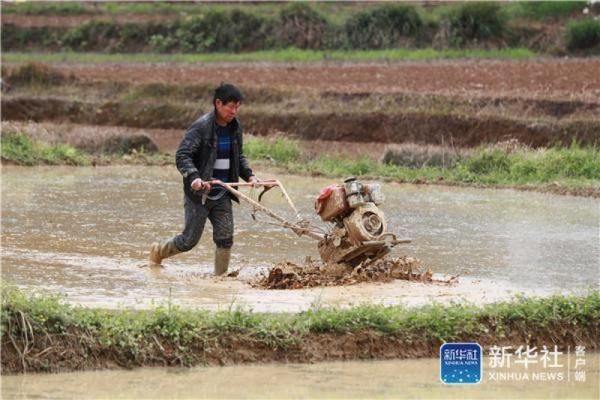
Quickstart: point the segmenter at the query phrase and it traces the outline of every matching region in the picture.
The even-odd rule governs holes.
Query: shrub
[[[120,25],[106,21],[97,21],[93,20],[81,25],[70,29],[63,34],[60,41],[63,46],[75,51],[129,51],[138,49],[143,45],[151,41],[152,37],[160,34],[167,35],[168,33],[167,27],[163,25],[150,23],[144,24],[126,24]]]
[[[459,46],[463,45],[469,42],[473,42],[502,37],[506,29],[506,22],[501,13],[500,7],[497,3],[487,2],[475,2],[463,4],[448,15],[451,40],[452,44]]]
[[[306,3],[294,3],[282,9],[279,15],[275,33],[282,45],[288,47],[290,46],[305,49],[318,49],[322,48],[325,35],[328,29],[328,22],[322,15]]]
[[[230,12],[216,11],[211,10],[190,20],[174,24],[176,42],[180,51],[189,52],[228,51],[232,52],[239,51],[250,51],[262,48],[265,40],[265,22],[261,17],[235,9]]]
[[[350,17],[345,24],[345,30],[350,48],[367,49],[397,47],[400,37],[406,37],[415,36],[424,24],[414,7],[406,5],[387,5],[385,6],[360,12]]]
[[[177,46],[178,42],[176,38],[169,35],[156,34],[151,36],[148,41],[148,44],[150,48],[159,52],[168,52],[173,49]]]
[[[56,70],[46,65],[37,63],[29,63],[20,67],[9,75],[7,79],[10,84],[20,84],[33,86],[38,85],[46,86],[63,84],[68,81],[75,79],[72,77],[68,77]]]
[[[567,46],[569,50],[580,50],[589,49],[600,45],[600,21],[589,19],[570,22],[567,26]]]
[[[65,33],[65,29],[57,29],[49,27],[22,27],[7,23],[3,23],[1,30],[1,43],[3,51],[23,51],[28,48],[43,48],[54,47],[61,42],[57,39]]]
[[[92,20],[79,26],[69,29],[62,37],[62,43],[64,46],[73,50],[94,50],[101,46],[108,41],[113,40],[118,40],[119,34],[119,27],[111,22],[101,21],[96,21]]]

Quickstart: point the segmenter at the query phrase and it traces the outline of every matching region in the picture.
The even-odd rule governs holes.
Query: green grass
[[[285,138],[279,137],[272,140],[253,137],[249,137],[244,144],[244,152],[247,157],[256,160],[268,160],[277,165],[286,164],[299,158],[301,154],[300,149],[296,142]]]
[[[549,18],[555,18],[569,16],[576,13],[580,14],[586,6],[589,6],[587,1],[559,0],[557,1],[530,1],[512,2],[504,6],[504,12],[510,17],[519,17],[537,20],[541,20]]]
[[[3,62],[28,63],[36,62],[53,63],[64,62],[97,63],[137,62],[141,63],[158,62],[193,63],[228,62],[308,62],[331,61],[421,61],[443,59],[530,59],[538,55],[533,51],[522,48],[517,48],[493,50],[467,50],[453,49],[447,50],[425,49],[397,49],[353,51],[322,51],[287,48],[289,49],[252,52],[246,53],[171,54],[149,53],[121,54],[87,53],[64,52],[60,53],[27,53],[11,52],[3,53]]]
[[[53,15],[64,16],[73,15],[90,14],[94,12],[93,8],[89,8],[78,2],[56,2],[52,3],[40,2],[41,3],[33,2],[23,2],[21,3],[3,4],[2,12],[6,14],[38,15]]]
[[[64,303],[60,297],[40,294],[27,294],[21,290],[4,286],[2,290],[1,317],[0,324],[2,343],[8,342],[7,337],[17,339],[23,336],[25,330],[35,337],[60,334],[71,335],[75,332],[85,333],[80,340],[91,340],[90,347],[101,346],[106,351],[115,351],[131,358],[132,364],[143,361],[159,339],[189,363],[195,355],[190,350],[195,343],[214,343],[218,347],[218,337],[238,335],[264,343],[269,347],[283,349],[310,334],[331,333],[349,333],[367,330],[386,335],[396,335],[406,342],[417,341],[450,341],[462,338],[475,340],[488,334],[500,340],[514,328],[533,333],[578,329],[585,329],[593,333],[600,320],[600,291],[591,291],[585,296],[555,296],[547,298],[517,298],[512,301],[478,307],[474,305],[430,305],[410,310],[399,306],[361,305],[348,309],[316,307],[300,314],[265,314],[232,307],[228,310],[216,312],[185,310],[168,304],[146,311],[88,309]]]
[[[1,157],[3,161],[11,161],[21,165],[32,165],[47,164],[56,165],[60,164],[75,165],[89,165],[90,161],[89,156],[66,144],[52,145],[31,140],[29,137],[23,134],[4,134],[0,137],[1,145]]]
[[[88,166],[94,164],[100,165],[119,164],[152,165],[164,165],[173,163],[173,157],[168,154],[157,152],[148,152],[128,147],[122,150],[115,148],[112,153],[101,149],[93,154],[75,148],[67,144],[49,144],[42,141],[32,139],[27,134],[16,132],[4,133],[0,136],[1,156],[3,162],[9,161],[18,165],[28,166],[39,165],[61,165]]]
[[[317,173],[332,176],[345,176],[349,175],[388,178],[401,181],[458,182],[471,184],[508,186],[517,185],[528,185],[559,184],[566,187],[584,188],[600,186],[600,150],[596,147],[581,147],[575,144],[565,148],[532,149],[522,148],[510,152],[494,147],[482,147],[455,162],[449,168],[433,167],[416,168],[412,166],[397,165],[390,163],[385,164],[366,157],[354,159],[342,158],[336,156],[324,155],[314,159],[308,159],[298,151],[299,145],[291,139],[279,139],[273,143],[260,139],[253,139],[248,155],[252,158],[274,160],[278,166],[283,166],[293,173],[310,174]]]
[[[348,176],[385,178],[406,182],[454,182],[479,185],[510,186],[557,184],[567,188],[600,188],[600,150],[596,147],[582,147],[576,144],[564,148],[533,149],[525,148],[509,151],[495,147],[481,147],[466,156],[461,156],[448,167],[432,166],[416,167],[412,165],[398,165],[391,162],[384,163],[365,157],[352,159],[329,155],[310,158],[303,153],[297,141],[281,137],[273,139],[247,137],[244,147],[245,156],[254,161],[266,161],[273,165],[282,167],[293,173],[306,174],[320,174],[330,176]],[[6,134],[1,136],[1,158],[22,165],[56,164],[79,165],[89,165],[93,157],[68,145],[51,145],[32,140],[24,134]],[[137,164],[162,165],[173,162],[167,154],[135,152],[131,154],[105,154],[97,157],[97,162],[103,164],[121,162]]]
[[[466,182],[474,181],[486,184],[516,184],[566,182],[576,181],[600,184],[600,149],[594,147],[584,148],[574,144],[567,148],[554,148],[539,150],[520,150],[510,153],[497,149],[482,149],[458,164],[455,173],[455,179]]]

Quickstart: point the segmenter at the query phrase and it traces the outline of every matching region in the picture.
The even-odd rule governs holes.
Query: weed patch
[[[281,137],[278,137],[274,139],[261,139],[254,137],[249,137],[244,144],[244,150],[247,156],[252,159],[263,160],[268,160],[277,165],[289,163],[298,160],[300,156],[300,152],[298,144],[295,141]]]
[[[22,165],[30,165],[47,164],[56,165],[60,164],[75,165],[89,165],[90,161],[89,157],[76,149],[66,144],[52,145],[33,141],[24,134],[4,134],[0,136],[1,144],[1,156],[3,161],[7,161]]]

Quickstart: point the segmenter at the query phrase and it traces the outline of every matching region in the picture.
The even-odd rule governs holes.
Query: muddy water
[[[255,398],[399,398],[439,398],[508,399],[541,398],[597,399],[599,394],[600,357],[596,354],[585,354],[585,362],[585,381],[576,381],[574,371],[568,370],[566,366],[559,371],[563,374],[562,381],[533,379],[534,374],[540,378],[542,373],[554,372],[537,365],[521,368],[504,369],[503,373],[528,374],[529,381],[497,375],[494,381],[490,375],[489,363],[484,359],[484,374],[481,384],[456,386],[442,384],[439,379],[439,359],[321,363],[310,365],[284,365],[240,366],[181,369],[146,368],[129,371],[107,371],[57,374],[39,374],[2,377],[2,397],[11,399],[98,398],[222,398],[232,399]]]
[[[146,307],[152,303],[170,301],[177,304],[215,309],[238,304],[262,311],[299,311],[317,303],[344,305],[351,303],[416,304],[462,300],[488,302],[509,297],[518,292],[537,294],[559,291],[584,291],[590,287],[598,287],[600,247],[598,240],[600,213],[598,200],[505,190],[484,190],[388,184],[384,186],[387,199],[385,210],[389,223],[401,237],[411,237],[415,242],[395,249],[395,254],[416,256],[438,273],[462,276],[460,283],[452,288],[400,281],[384,284],[362,284],[348,287],[286,291],[266,291],[252,288],[241,280],[211,278],[213,251],[210,223],[200,243],[193,251],[166,260],[164,269],[147,268],[144,262],[150,242],[177,234],[183,225],[182,196],[179,176],[174,167],[128,167],[122,166],[95,168],[43,167],[29,168],[4,166],[2,172],[2,279],[20,286],[66,294],[69,300],[86,305]],[[299,237],[281,228],[263,223],[268,217],[258,215],[255,223],[248,206],[235,206],[236,234],[232,268],[242,268],[241,277],[248,277],[283,259],[300,262],[307,256],[318,257],[314,240]],[[311,211],[315,193],[333,180],[278,175],[303,214],[320,224]],[[266,205],[291,218],[284,199],[273,191],[263,198]],[[270,171],[258,171],[263,178],[274,177]]]

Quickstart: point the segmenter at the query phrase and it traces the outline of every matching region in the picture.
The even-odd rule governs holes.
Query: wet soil
[[[398,258],[386,258],[370,263],[366,262],[354,267],[343,264],[328,265],[320,261],[314,261],[309,258],[302,266],[288,261],[279,263],[270,268],[267,276],[255,282],[253,286],[269,289],[301,289],[309,287],[351,285],[363,282],[389,282],[396,279],[432,283],[433,275],[430,269],[425,269],[419,260],[407,256]],[[445,280],[437,280],[438,283],[452,284],[458,281],[453,277]]]

